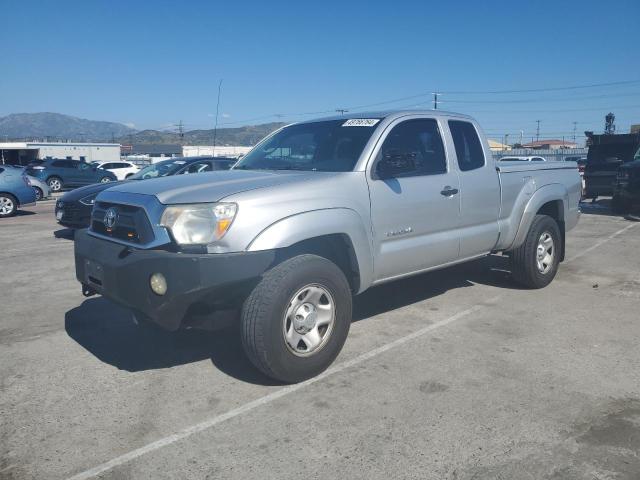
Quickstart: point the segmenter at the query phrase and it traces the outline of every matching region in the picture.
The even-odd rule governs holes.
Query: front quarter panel
[[[255,251],[285,248],[307,239],[333,234],[344,234],[348,236],[352,244],[358,265],[360,280],[359,293],[370,285],[373,280],[373,260],[369,236],[362,220],[355,211],[344,208],[334,208],[307,212],[285,218],[273,224],[259,234],[248,247],[247,251]]]

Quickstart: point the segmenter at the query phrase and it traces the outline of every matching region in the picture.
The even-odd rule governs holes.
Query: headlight
[[[212,204],[199,204],[168,206],[163,213],[160,224],[171,230],[174,238],[180,244],[209,244],[223,237],[231,225],[237,211],[237,205],[233,203],[216,203]]]
[[[90,206],[94,205],[96,197],[97,197],[97,193],[93,194],[91,194],[82,198],[79,200],[82,204]]]

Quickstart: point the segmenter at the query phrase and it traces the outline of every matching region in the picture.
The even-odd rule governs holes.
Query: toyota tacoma
[[[510,257],[513,280],[528,288],[543,288],[552,281],[565,254],[565,234],[578,223],[581,184],[577,168],[564,162],[495,162],[479,124],[469,116],[436,111],[398,111],[347,115],[292,124],[279,129],[260,142],[229,171],[161,178],[146,182],[124,182],[97,195],[89,229],[78,232],[75,243],[76,274],[85,295],[100,294],[131,310],[137,322],[151,322],[170,330],[202,326],[207,321],[237,319],[244,350],[253,364],[268,376],[284,382],[297,382],[321,373],[334,361],[346,340],[351,323],[352,297],[376,285],[500,252]]]

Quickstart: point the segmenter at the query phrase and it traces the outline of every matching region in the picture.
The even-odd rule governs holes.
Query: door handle
[[[445,186],[441,192],[440,191],[441,195],[445,196],[450,197],[459,193],[459,190],[450,186]]]

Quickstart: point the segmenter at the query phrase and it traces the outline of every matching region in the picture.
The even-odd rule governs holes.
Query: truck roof
[[[359,119],[373,118],[386,119],[391,119],[408,115],[422,114],[437,117],[456,117],[468,120],[472,120],[472,117],[468,115],[452,112],[440,110],[424,109],[404,109],[400,110],[369,111],[363,112],[347,112],[326,117],[303,120],[295,123],[311,123],[321,121]]]

